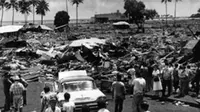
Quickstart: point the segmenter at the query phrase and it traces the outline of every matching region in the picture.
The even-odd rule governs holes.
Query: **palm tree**
[[[12,8],[12,26],[14,23],[14,11],[18,11],[18,7],[19,8],[17,0],[10,0],[10,3],[8,5],[8,9]]]
[[[176,23],[176,15],[177,3],[178,1],[182,1],[180,0],[175,0],[175,4],[174,13],[174,27]]]
[[[43,24],[43,16],[45,16],[47,11],[51,11],[49,9],[49,2],[48,4],[45,0],[41,0],[41,2],[40,0],[36,8],[36,13],[40,15],[41,15],[41,24]]]
[[[76,4],[76,25],[78,29],[78,5],[81,3],[83,3],[83,0],[72,0],[72,5]]]
[[[167,14],[168,16],[167,11],[167,3],[173,1],[171,0],[161,0],[162,4],[164,1],[165,5],[166,10],[165,8],[166,12],[166,27],[167,25]]]
[[[31,12],[31,8],[30,7],[31,3],[30,2],[25,0],[21,0],[20,2],[19,0],[19,9],[22,14],[24,14],[25,18],[25,26],[27,23],[27,17],[30,12]]]
[[[30,0],[31,4],[33,7],[32,12],[33,10],[33,25],[35,22],[35,7],[38,5],[39,1],[40,0]]]
[[[0,0],[0,7],[2,11],[1,22],[1,27],[2,25],[4,12],[4,8],[6,7],[7,9],[8,5],[8,1],[7,3],[6,0]]]
[[[66,12],[68,12],[68,0],[66,0]]]

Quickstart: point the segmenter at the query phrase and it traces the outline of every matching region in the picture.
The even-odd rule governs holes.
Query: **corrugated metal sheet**
[[[21,28],[22,30],[23,26],[17,25],[7,25],[9,26],[4,26],[0,27],[0,34],[7,33],[18,32]]]

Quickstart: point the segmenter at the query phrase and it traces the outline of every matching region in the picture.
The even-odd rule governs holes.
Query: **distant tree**
[[[69,23],[69,18],[70,18],[67,12],[65,11],[60,11],[56,13],[54,21],[54,25],[57,27],[64,25]],[[62,29],[62,31],[63,31],[63,30]]]
[[[196,18],[200,18],[200,8],[198,9],[196,14],[193,14],[189,17]]]
[[[132,0],[125,0],[124,7],[125,11],[125,15],[128,17],[129,17],[129,22],[133,22],[137,25],[138,29],[137,31],[138,33],[140,29],[142,29],[144,33],[144,29],[143,25],[145,21],[145,6],[143,2],[142,1]]]
[[[145,11],[145,15],[147,20],[152,19],[153,21],[154,17],[158,16],[158,14],[156,10],[154,9],[155,10],[150,9],[146,9]]]
[[[21,0],[20,2],[19,0],[19,9],[20,13],[24,14],[25,18],[25,26],[27,23],[27,17],[31,11],[30,5],[32,4],[30,2],[25,0]]]
[[[200,13],[200,7],[197,12]]]
[[[8,9],[12,8],[12,26],[14,23],[14,11],[18,11],[19,6],[17,0],[10,0],[10,3],[8,5]]]
[[[33,24],[35,24],[35,6],[36,8],[39,2],[39,0],[30,0],[30,2],[33,8],[32,10],[33,12],[32,11],[33,15]]]
[[[72,5],[76,4],[76,25],[78,29],[78,7],[80,3],[83,3],[83,0],[72,0]]]
[[[41,2],[40,0],[36,8],[36,13],[40,15],[41,15],[41,24],[43,24],[43,16],[45,16],[47,11],[51,11],[49,9],[49,2],[48,4],[45,0],[41,0]]]
[[[2,10],[1,23],[1,27],[2,25],[4,13],[4,8],[7,8],[9,3],[7,2],[5,1],[7,0],[0,0],[0,9]]]
[[[165,6],[166,10],[165,8],[166,12],[166,27],[167,25],[167,20],[168,16],[167,9],[167,4],[168,2],[172,2],[172,0],[161,0],[162,3],[165,3]]]

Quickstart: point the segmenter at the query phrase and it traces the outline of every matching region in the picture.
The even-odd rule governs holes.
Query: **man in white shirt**
[[[133,112],[141,112],[141,104],[143,101],[143,97],[146,85],[146,82],[144,78],[143,79],[140,73],[136,71],[136,75],[135,73],[136,78],[134,79],[132,84],[133,86],[133,104],[132,102],[133,106],[132,104]]]
[[[74,112],[75,108],[75,106],[74,102],[70,102],[69,99],[70,101],[70,94],[66,92],[64,95],[65,100],[63,104],[62,103],[63,110],[62,108],[62,112]]]

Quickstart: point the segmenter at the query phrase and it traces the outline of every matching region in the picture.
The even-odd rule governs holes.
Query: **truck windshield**
[[[96,87],[93,81],[87,80],[83,81],[77,81],[65,82],[63,85],[64,91],[71,92],[76,91],[80,91],[89,90],[96,89]]]

